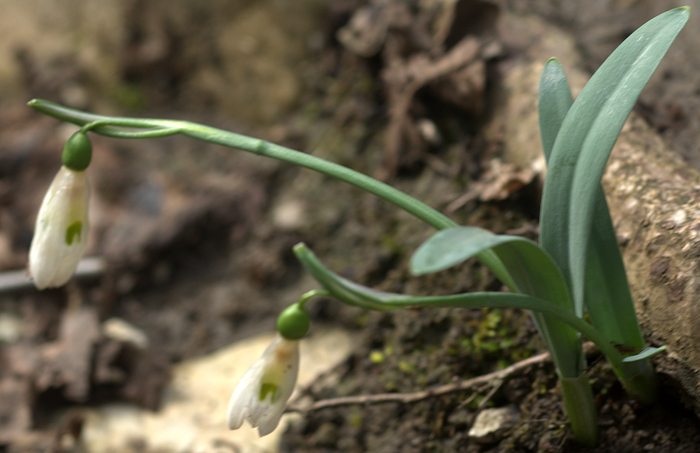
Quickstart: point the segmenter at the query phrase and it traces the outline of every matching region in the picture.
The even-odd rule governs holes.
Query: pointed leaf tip
[[[456,227],[439,231],[422,244],[411,257],[410,268],[411,273],[416,276],[441,271],[461,263],[487,249],[495,245],[501,241],[496,235],[476,227]]]
[[[624,363],[631,363],[649,358],[657,354],[666,350],[666,345],[662,345],[664,346],[656,347],[650,346],[646,348],[637,354],[630,356],[625,357],[623,360]]]

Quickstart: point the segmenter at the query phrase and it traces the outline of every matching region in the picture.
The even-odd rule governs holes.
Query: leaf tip
[[[28,107],[36,109],[40,109],[43,101],[42,99],[34,98],[30,100],[25,104],[28,106]]]
[[[554,83],[555,87],[559,85],[562,80],[566,81],[566,78],[563,67],[560,61],[555,57],[550,57],[545,63],[542,71],[541,78],[541,82],[550,81],[546,83]],[[567,86],[568,88],[568,82],[566,82]]]
[[[416,258],[417,254],[414,254],[411,259],[409,265],[409,271],[412,276],[419,276],[423,275],[427,273],[424,265],[423,267],[420,262]]]
[[[684,16],[685,20],[689,17],[691,9],[691,5],[684,5],[686,6],[682,6],[672,9],[671,12],[674,12],[680,14]]]
[[[292,249],[293,251],[297,256],[304,253],[308,251],[308,248],[304,242],[300,242],[296,244],[295,244]]]

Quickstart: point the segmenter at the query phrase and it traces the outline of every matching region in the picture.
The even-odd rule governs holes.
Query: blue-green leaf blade
[[[643,347],[644,339],[638,322],[622,256],[619,247],[605,197],[601,188],[596,202],[592,229],[588,247],[585,274],[584,300],[592,323],[615,343],[634,349]]]
[[[687,8],[677,8],[661,15],[641,27],[639,35],[635,32],[630,38],[635,38],[628,47],[624,47],[629,38],[610,57],[611,62],[609,66],[601,67],[602,76],[594,81],[593,89],[619,79],[619,88],[608,93],[608,98],[599,111],[584,141],[579,159],[575,168],[570,198],[569,227],[571,240],[569,246],[572,286],[575,300],[584,296],[587,252],[590,240],[592,223],[601,180],[612,148],[627,117],[639,95],[674,40],[687,21],[689,12]],[[618,68],[631,58],[629,53],[635,57],[628,70],[623,73]],[[647,42],[637,53],[640,47],[639,43]]]
[[[553,257],[571,283],[577,314],[583,314],[586,258],[591,228],[590,219],[594,208],[596,195],[605,164],[619,132],[636,99],[670,45],[688,19],[688,8],[678,8],[660,15],[643,25],[617,48],[594,75],[570,108],[554,143],[543,198],[540,224],[542,245]]]
[[[561,65],[558,60],[554,58],[550,58],[545,64],[540,80],[538,105],[540,134],[545,158],[548,161],[561,126],[567,113],[573,102],[573,99],[566,75]]]
[[[562,274],[550,256],[533,242],[521,237],[504,235],[497,235],[479,228],[462,226],[440,231],[423,243],[414,254],[411,261],[411,271],[417,275],[440,271],[460,263],[486,250],[492,250],[507,269],[514,282],[516,291],[550,301],[560,307],[573,313],[573,305],[568,286]],[[539,330],[552,351],[554,359],[561,372],[565,375],[574,377],[580,374],[582,363],[580,340],[576,331],[557,320],[541,314],[534,315]]]
[[[584,303],[594,325],[613,341],[621,345],[637,349],[643,347],[644,341],[636,317],[634,306],[616,236],[603,190],[600,186],[595,202],[594,222],[588,250],[587,268],[585,278]],[[539,94],[539,119],[541,136],[545,158],[548,161],[558,133],[573,102],[571,91],[564,70],[556,59],[550,59],[544,66],[540,81]]]
[[[645,360],[650,358],[655,355],[666,350],[666,345],[659,347],[655,347],[649,346],[647,347],[639,353],[631,356],[624,357],[623,360],[624,363],[632,363]]]
[[[410,264],[411,272],[415,275],[422,275],[443,270],[461,263],[487,250],[492,250],[499,259],[504,264],[515,283],[518,291],[553,301],[567,308],[572,309],[569,291],[563,276],[551,257],[535,243],[522,237],[506,235],[498,235],[477,227],[460,226],[439,231],[433,235],[418,248],[412,257]]]
[[[467,226],[444,229],[433,235],[418,248],[411,260],[411,272],[415,275],[422,275],[437,272],[459,264],[489,249],[502,242],[502,238],[480,228]]]
[[[577,361],[578,353],[576,348],[571,349],[568,342],[560,343],[556,340],[562,337],[566,339],[570,331],[579,331],[597,344],[613,363],[615,368],[621,360],[620,355],[609,340],[596,329],[574,315],[571,309],[541,298],[519,293],[485,292],[464,293],[442,296],[414,296],[378,291],[350,281],[336,274],[324,266],[316,256],[303,244],[298,244],[294,249],[295,254],[310,274],[316,279],[319,284],[333,296],[347,304],[378,310],[391,310],[410,307],[487,308],[516,308],[530,310],[536,314],[536,318],[545,318],[549,320],[550,327],[556,331],[552,336],[555,340],[548,345],[555,361],[567,363]],[[575,369],[558,368],[562,376],[576,377],[581,370]],[[557,355],[568,353],[574,355],[568,360],[564,360]],[[555,329],[564,329],[564,333],[560,334]]]

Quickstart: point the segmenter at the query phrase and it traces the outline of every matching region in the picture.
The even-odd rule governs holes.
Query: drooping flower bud
[[[298,341],[289,341],[278,335],[272,343],[250,369],[247,370],[234,390],[229,401],[227,415],[227,421],[229,429],[239,429],[246,419],[252,427],[257,428],[261,437],[271,433],[278,425],[287,402],[293,391],[297,379],[299,364],[299,348]]]
[[[53,180],[43,200],[37,217],[34,236],[30,248],[28,269],[36,287],[40,289],[62,286],[69,280],[82,256],[87,242],[89,186],[86,174],[82,171],[75,171],[63,166]]]

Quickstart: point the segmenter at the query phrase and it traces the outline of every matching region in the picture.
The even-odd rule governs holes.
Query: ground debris
[[[56,426],[50,421],[57,400],[72,404],[83,403],[98,398],[120,398],[151,409],[157,408],[163,388],[169,377],[169,364],[163,360],[162,356],[147,348],[135,347],[132,343],[105,337],[95,308],[87,306],[67,309],[60,315],[57,340],[43,343],[38,346],[27,340],[15,342],[0,348],[0,402],[0,445],[23,446],[27,448],[47,448],[78,438],[81,425],[74,414],[64,413]],[[51,423],[53,428],[45,431],[45,423]]]
[[[480,178],[472,184],[467,192],[451,202],[447,209],[449,213],[459,209],[469,202],[476,200],[483,202],[504,201],[520,191],[532,183],[537,175],[537,171],[533,167],[525,168],[521,168],[513,164],[501,161],[500,159],[493,159],[488,162],[484,172]]]
[[[376,0],[357,10],[347,25],[339,30],[338,39],[350,52],[363,57],[381,56],[381,78],[388,105],[389,121],[385,137],[386,145],[383,166],[378,175],[385,180],[395,175],[401,166],[410,165],[421,158],[431,143],[421,132],[420,124],[426,120],[429,105],[436,102],[459,108],[466,115],[477,118],[485,112],[486,61],[500,54],[500,46],[490,31],[499,10],[492,3],[480,1],[431,2]],[[426,98],[418,99],[418,93],[426,90]]]
[[[40,364],[36,371],[34,378],[36,389],[40,394],[54,388],[62,389],[63,396],[70,401],[81,402],[86,400],[90,391],[90,373],[93,350],[99,337],[99,326],[96,311],[87,307],[83,307],[73,310],[66,310],[63,315],[60,324],[58,341],[44,345],[42,349]]]

